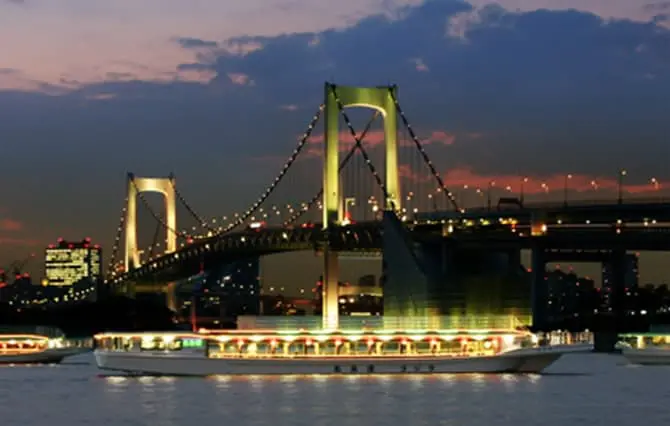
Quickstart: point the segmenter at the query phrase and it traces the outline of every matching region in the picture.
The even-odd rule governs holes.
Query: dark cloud
[[[211,41],[194,38],[190,38],[186,37],[187,38],[179,38],[175,41],[184,48],[190,49],[193,48],[212,48],[217,47],[218,43],[214,41]]]
[[[202,63],[218,73],[216,82],[226,82],[231,73],[249,75],[266,102],[301,105],[313,103],[321,94],[321,84],[325,80],[354,85],[399,84],[402,99],[414,121],[425,128],[448,128],[459,132],[474,131],[488,134],[487,140],[450,151],[450,163],[459,162],[475,167],[479,171],[554,171],[566,167],[608,174],[620,164],[643,169],[652,167],[653,157],[638,158],[632,165],[628,152],[634,147],[652,152],[668,152],[664,136],[670,130],[665,117],[670,97],[670,62],[667,53],[670,34],[659,26],[624,21],[605,22],[595,15],[573,11],[562,12],[540,11],[522,14],[510,13],[497,6],[484,8],[466,31],[467,41],[446,37],[448,21],[459,13],[472,10],[464,3],[435,1],[404,12],[402,20],[379,16],[366,19],[348,30],[244,40],[261,43],[264,48],[244,56],[222,56],[213,64]],[[420,75],[417,71],[417,57],[424,66]]]

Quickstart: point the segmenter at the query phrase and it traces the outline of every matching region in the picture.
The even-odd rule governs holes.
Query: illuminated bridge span
[[[164,288],[169,281],[191,276],[218,264],[280,252],[312,250],[321,253],[324,263],[323,327],[336,328],[338,324],[338,252],[385,251],[385,240],[392,241],[417,262],[422,262],[414,252],[415,244],[442,244],[481,248],[499,247],[503,250],[536,249],[545,254],[554,249],[578,250],[603,249],[665,249],[668,239],[665,223],[670,221],[670,204],[656,202],[628,204],[619,200],[604,205],[567,203],[556,205],[525,205],[521,202],[465,210],[459,204],[456,194],[449,190],[400,106],[396,86],[358,88],[326,83],[324,98],[291,155],[274,179],[248,208],[235,214],[205,220],[177,189],[175,177],[147,178],[128,174],[127,194],[108,268],[107,284],[123,292],[136,283],[151,281]],[[139,248],[137,230],[138,200],[157,223],[154,241],[145,251]],[[321,140],[313,133],[322,115],[326,118],[323,134],[323,180],[306,194],[297,194],[311,182],[320,165],[320,159],[308,145]],[[374,110],[362,132],[357,132],[346,110],[352,106]],[[374,132],[373,125],[380,116],[383,121],[383,151],[364,146],[365,137]],[[165,215],[155,211],[145,197],[146,192],[159,192],[165,199]],[[177,209],[181,205],[196,224],[189,229],[177,228]],[[401,229],[406,235],[385,238],[390,229]],[[164,245],[157,240],[160,231],[168,233]],[[348,134],[349,142],[339,139]],[[545,256],[534,263],[540,266]],[[375,166],[380,159],[384,167]],[[123,257],[118,256],[123,245]]]

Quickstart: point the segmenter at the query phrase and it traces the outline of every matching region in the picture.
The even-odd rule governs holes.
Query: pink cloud
[[[247,75],[242,73],[228,73],[227,75],[230,80],[233,84],[240,85],[254,85],[254,81]]]
[[[4,219],[0,219],[0,230],[3,231],[19,231],[23,229],[23,224],[20,222],[12,219],[6,218]]]
[[[558,173],[550,175],[529,175],[525,176],[527,180],[524,184],[524,193],[529,194],[538,194],[559,192],[563,193],[566,183],[566,176],[570,176],[567,180],[569,192],[592,193],[616,192],[618,188],[617,178],[601,177],[583,174],[566,174]],[[462,167],[445,171],[442,175],[447,187],[453,190],[467,186],[471,189],[488,189],[489,183],[493,182],[495,188],[502,190],[508,188],[513,192],[519,192],[524,176],[507,174],[479,174],[466,167]],[[631,194],[640,194],[658,192],[663,187],[656,187],[650,183],[642,184],[631,184],[627,185],[624,183],[624,192]],[[405,175],[415,181],[419,181],[418,177],[406,171]]]
[[[281,104],[280,109],[287,111],[294,111],[298,110],[298,106],[293,104],[288,104],[286,105],[282,105]]]
[[[13,238],[7,237],[0,237],[0,244],[10,246],[16,246],[29,247],[38,246],[42,244],[41,242],[36,240],[30,239]]]
[[[442,130],[434,130],[426,137],[418,136],[422,145],[436,144],[447,145],[453,145],[456,140],[456,135]],[[383,144],[385,140],[385,136],[383,130],[374,130],[368,132],[362,142],[364,149],[373,149]],[[308,141],[309,145],[307,151],[309,156],[319,156],[323,155],[324,134],[317,134],[310,137]],[[348,130],[340,131],[339,137],[340,145],[340,151],[347,152],[354,146],[355,142],[351,134]],[[402,147],[408,147],[415,146],[414,142],[411,138],[403,139],[399,137],[398,144]],[[359,137],[361,132],[359,130]]]
[[[414,63],[414,64],[416,71],[422,72],[426,72],[430,71],[429,67],[426,65],[422,58],[415,58],[410,61]]]
[[[440,143],[444,145],[452,145],[456,142],[456,137],[454,134],[448,133],[444,131],[433,131],[427,139],[427,143]]]

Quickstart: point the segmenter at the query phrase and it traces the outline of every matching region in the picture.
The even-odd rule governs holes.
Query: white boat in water
[[[670,333],[639,333],[635,334],[624,334],[619,336],[620,340],[615,347],[621,350],[623,355],[631,364],[644,365],[670,365]]]
[[[360,330],[355,332],[295,331],[277,331],[230,330],[226,331],[203,331],[196,333],[104,333],[96,336],[95,358],[99,369],[149,375],[175,375],[198,376],[223,375],[324,374],[457,373],[540,373],[566,353],[591,350],[591,345],[538,347],[537,338],[529,332],[510,330],[497,330],[375,331]]]
[[[91,350],[88,348],[71,346],[61,337],[50,337],[45,335],[35,334],[0,334],[0,364],[47,364],[60,363],[64,358],[82,353]]]

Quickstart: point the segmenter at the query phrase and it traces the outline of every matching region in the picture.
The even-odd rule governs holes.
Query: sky
[[[650,178],[670,184],[668,167],[670,126],[670,2],[649,0],[339,0],[249,0],[241,2],[161,0],[94,2],[83,0],[0,0],[0,147],[4,161],[0,169],[0,265],[37,253],[59,236],[74,240],[89,236],[110,250],[125,194],[127,171],[142,176],[176,175],[179,189],[204,217],[221,216],[243,210],[256,199],[280,169],[322,99],[324,80],[358,86],[398,84],[400,101],[450,188],[518,185],[521,175],[530,177],[526,192],[537,197],[561,197],[564,175],[571,173],[571,196],[587,198],[596,179],[601,197],[614,196],[618,170],[627,169],[626,192],[658,197]],[[651,280],[665,280],[667,273],[655,260],[646,276]],[[319,134],[314,135],[310,152],[318,153]],[[546,183],[552,192],[546,196],[539,182]],[[318,169],[310,180],[319,181]]]

